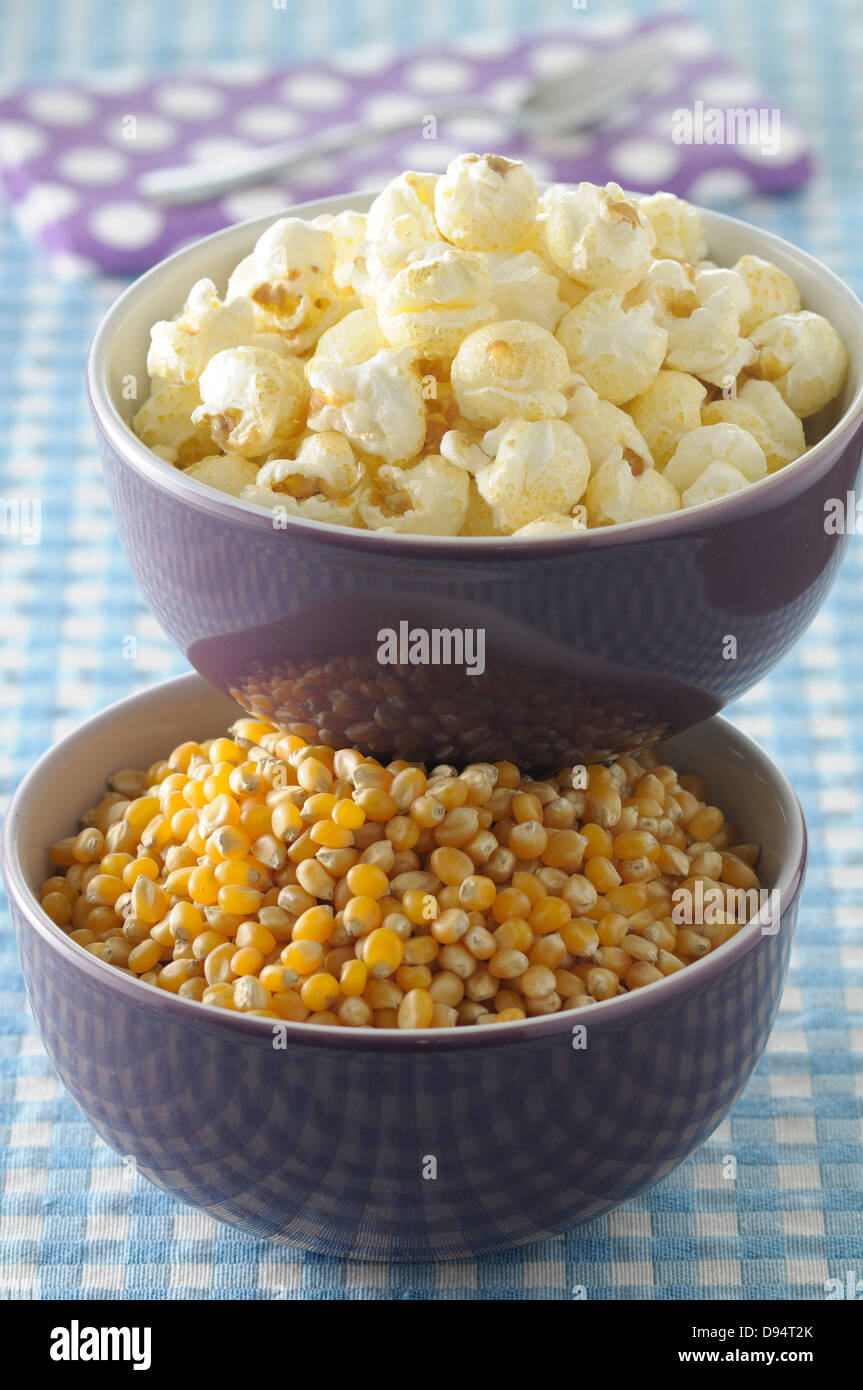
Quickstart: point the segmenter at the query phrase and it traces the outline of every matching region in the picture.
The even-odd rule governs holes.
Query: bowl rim
[[[305,536],[309,541],[390,554],[408,551],[486,561],[511,552],[536,557],[576,554],[579,549],[660,540],[733,521],[758,510],[761,498],[780,500],[783,493],[795,492],[817,473],[827,454],[842,448],[863,416],[863,374],[850,404],[830,430],[798,459],[729,496],[650,519],[549,536],[497,537],[432,536],[370,531],[286,515],[277,524],[271,510],[216,491],[160,459],[134,435],[114,403],[108,387],[108,367],[114,330],[127,311],[151,290],[166,268],[242,231],[262,230],[281,216],[301,216],[311,208],[313,216],[372,201],[378,189],[306,201],[223,228],[176,250],[127,286],[104,315],[91,342],[86,369],[88,399],[96,425],[117,455],[148,481],[192,505],[227,520],[291,537]],[[850,306],[863,340],[863,305],[853,291],[820,260],[774,233],[727,214],[697,207],[708,228],[713,225],[747,229],[756,243],[753,254],[779,250],[780,258],[798,262],[831,286]]]
[[[157,691],[163,698],[172,697],[180,709],[194,691],[217,694],[204,678],[193,672],[168,679],[114,702],[82,722],[40,756],[16,789],[5,815],[0,836],[0,860],[13,912],[71,967],[81,970],[94,984],[113,989],[127,1004],[165,1011],[179,1023],[237,1032],[272,1043],[275,1026],[290,1045],[327,1045],[352,1050],[409,1051],[510,1044],[570,1033],[576,1025],[624,1027],[648,1011],[676,1003],[685,993],[696,993],[758,946],[762,936],[758,922],[747,923],[738,934],[699,961],[645,988],[579,1009],[482,1027],[451,1027],[429,1030],[351,1028],[255,1018],[171,994],[124,974],[84,950],[45,914],[25,879],[17,842],[17,827],[21,810],[32,789],[62,764],[65,751],[81,737],[96,741],[105,718],[139,720],[146,716],[147,703]],[[787,777],[758,744],[731,722],[716,714],[703,723],[716,727],[721,738],[737,746],[771,786],[789,827],[790,848],[774,887],[780,891],[780,933],[799,893],[806,868],[807,831],[800,803]]]

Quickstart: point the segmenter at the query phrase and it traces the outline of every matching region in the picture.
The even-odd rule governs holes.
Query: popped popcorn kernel
[[[587,530],[587,512],[585,506],[579,505],[573,509],[573,514],[552,514],[540,517],[514,531],[513,536],[541,536],[572,533]]]
[[[446,243],[434,243],[421,252],[413,253],[404,268],[398,271],[381,292],[378,301],[378,316],[383,333],[393,348],[410,348],[415,355],[430,358],[453,358],[466,335],[495,317],[496,309],[491,300],[491,276],[481,256],[475,253],[462,251]]]
[[[405,171],[392,179],[374,200],[366,217],[366,234],[369,241],[385,236],[397,220],[405,216],[411,218],[425,241],[434,242],[441,240],[434,213],[435,191],[440,176],[436,174]]]
[[[461,530],[467,513],[469,477],[466,473],[439,456],[430,455],[411,468],[403,469],[387,465],[380,468],[375,479],[363,491],[358,505],[363,522],[371,530],[426,535],[455,536]]]
[[[702,382],[690,374],[663,368],[645,390],[627,403],[626,410],[648,445],[656,466],[661,469],[668,462],[682,437],[708,421],[702,421],[701,408],[707,396],[707,389]]]
[[[293,357],[284,358],[264,348],[238,347],[218,353],[210,361],[200,377],[201,404],[193,413],[192,422],[208,424],[212,441],[225,452],[255,457],[272,448],[277,448],[297,434],[303,426],[308,396],[301,360]]]
[[[802,423],[786,403],[774,385],[767,381],[751,378],[745,382],[736,396],[728,399],[720,398],[703,407],[701,414],[701,424],[708,425],[725,422],[736,424],[753,436],[765,453],[768,472],[775,472],[803,454],[806,449],[806,442]]]
[[[611,183],[604,188],[581,182],[575,189],[559,191],[549,202],[545,232],[546,242],[552,259],[568,275],[591,289],[608,289],[624,294],[642,279],[652,260],[655,235],[650,224],[640,210],[637,200],[627,199],[619,186]]]
[[[228,495],[240,498],[245,487],[254,482],[257,474],[257,465],[241,456],[219,454],[206,457],[182,470],[187,476]]]
[[[491,508],[495,523],[510,532],[545,515],[569,512],[582,497],[590,476],[590,464],[585,445],[570,425],[559,419],[524,420],[508,419],[483,437],[482,449],[490,461],[475,474],[477,490]]]
[[[654,461],[648,444],[632,418],[621,408],[601,399],[583,379],[577,378],[572,388],[565,418],[582,438],[588,451],[593,476],[608,459],[622,457],[624,451],[639,459],[646,468],[652,467]]]
[[[356,523],[358,503],[357,492],[365,477],[363,465],[356,458],[348,440],[334,430],[305,436],[301,442],[294,458],[274,458],[261,467],[243,494],[244,499],[272,507],[280,506],[287,512],[309,519],[350,525]]]
[[[212,452],[212,442],[207,425],[193,423],[192,416],[202,402],[197,383],[186,385],[171,380],[156,378],[149,396],[132,418],[132,428],[140,440],[151,449],[166,450],[176,455],[172,460],[182,466],[198,461]]]
[[[660,258],[668,258],[693,265],[706,255],[706,246],[699,212],[693,205],[669,192],[659,192],[638,199],[639,210],[652,228],[655,238],[654,255]]]
[[[314,356],[306,366],[310,389],[308,425],[314,431],[336,430],[363,452],[378,455],[389,464],[414,458],[423,444],[426,430],[426,412],[420,378],[410,351],[383,349],[364,361],[352,365]]]
[[[668,332],[656,322],[653,307],[647,302],[626,310],[619,294],[607,288],[591,292],[581,304],[568,311],[558,327],[556,338],[565,350],[571,365],[599,395],[616,405],[621,405],[648,388],[662,366],[668,341]]]
[[[536,215],[538,198],[534,180],[523,164],[497,155],[466,154],[455,158],[435,186],[434,209],[437,225],[445,238],[462,249],[470,251],[512,250],[529,231]]]
[[[586,507],[590,524],[596,526],[645,520],[679,510],[681,505],[680,494],[671,481],[656,469],[643,467],[642,461],[624,451],[622,458],[612,458],[604,464],[590,481],[585,498]]]
[[[725,459],[714,459],[695,480],[681,495],[684,508],[720,499],[745,488],[750,480],[746,475]]]
[[[340,296],[333,275],[337,264],[333,238],[328,231],[295,217],[280,218],[261,235],[252,253],[239,263],[228,281],[228,299],[244,296],[252,300],[258,331],[279,334],[292,353],[302,353],[311,348],[323,330],[336,321],[341,312]]]
[[[525,321],[495,321],[469,334],[462,342],[452,364],[451,378],[454,394],[462,415],[473,424],[490,428],[508,417],[530,420],[562,416],[567,408],[563,391],[572,375],[566,353],[552,334],[537,324]]]
[[[247,343],[254,331],[255,314],[251,301],[244,297],[231,297],[229,301],[221,301],[212,280],[202,279],[193,286],[182,311],[173,320],[157,322],[151,329],[151,340],[147,358],[147,369],[150,376],[189,385],[196,383],[210,359],[219,351]]]
[[[484,257],[492,279],[490,298],[501,320],[519,319],[534,322],[553,334],[568,305],[560,294],[562,275],[559,279],[540,256],[531,250],[523,250],[517,253],[505,252],[490,252]],[[581,298],[587,292],[582,289]]]
[[[765,455],[759,444],[747,431],[732,423],[722,423],[700,427],[682,438],[662,475],[682,493],[691,488],[711,463],[718,460],[731,465],[751,483],[765,476],[767,469]]]
[[[331,360],[347,365],[355,365],[367,361],[377,353],[388,348],[388,343],[381,330],[375,311],[367,308],[353,310],[323,333],[316,343],[313,360]]]
[[[746,291],[745,283],[737,275],[732,282],[725,277],[732,273],[719,270],[703,270],[695,274],[697,305],[686,315],[673,315],[667,322],[668,346],[665,366],[700,377],[720,372],[729,375],[731,356],[737,351],[740,340],[740,313]]]
[[[773,383],[788,405],[798,417],[805,418],[817,412],[837,395],[842,386],[847,368],[847,353],[836,331],[826,318],[810,311],[803,310],[778,316],[764,322],[753,332],[751,340],[758,353],[757,365],[752,368],[753,374]]]
[[[751,301],[750,308],[741,315],[741,333],[746,337],[750,337],[753,331],[768,319],[785,314],[799,311],[801,307],[800,293],[790,276],[770,262],[752,254],[745,254],[735,264],[733,269],[745,282],[750,293]]]

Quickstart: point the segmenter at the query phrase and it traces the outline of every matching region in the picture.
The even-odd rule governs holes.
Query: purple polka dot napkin
[[[375,187],[403,168],[440,170],[462,149],[496,149],[525,159],[538,179],[618,181],[634,190],[665,188],[704,204],[724,203],[753,192],[792,189],[809,177],[812,162],[801,134],[746,76],[730,66],[701,27],[679,14],[641,22],[580,20],[561,33],[475,35],[456,44],[401,53],[377,49],[347,51],[325,62],[277,70],[242,65],[159,76],[112,71],[79,82],[33,85],[0,97],[0,177],[22,228],[45,247],[56,275],[68,278],[103,272],[116,275],[142,271],[179,246],[236,221],[328,194]],[[136,185],[142,172],[171,164],[208,162],[347,122],[357,123],[402,112],[418,113],[412,129],[306,165],[291,182],[266,182],[194,207],[164,208],[142,198]],[[646,33],[661,36],[665,55],[638,96],[593,128],[546,140],[529,140],[511,130],[490,108],[506,109],[535,81],[577,70],[594,55]],[[462,93],[489,97],[490,115],[435,118],[435,102]]]

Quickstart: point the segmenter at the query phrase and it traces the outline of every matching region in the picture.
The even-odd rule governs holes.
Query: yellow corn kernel
[[[379,900],[387,894],[389,887],[389,882],[386,874],[381,868],[374,864],[361,862],[355,865],[348,871],[347,878],[348,887],[353,895],[360,897],[365,897]]]
[[[148,824],[160,813],[159,797],[152,795],[145,795],[130,802],[124,814],[124,819],[137,836],[141,837]]]
[[[343,920],[349,936],[353,938],[366,936],[381,924],[381,911],[378,901],[371,897],[355,896],[348,899],[342,911]]]
[[[329,1012],[340,996],[340,989],[338,981],[331,975],[324,970],[309,977],[304,981],[300,991],[302,1002],[315,1014]]]
[[[113,906],[125,891],[125,886],[122,879],[107,875],[96,873],[86,885],[85,894],[86,901],[94,905]],[[158,920],[157,916],[154,920]]]
[[[205,906],[213,905],[217,902],[220,889],[212,865],[203,865],[193,870],[189,877],[188,886],[188,891],[191,898],[195,903]]]
[[[585,866],[585,875],[598,893],[602,894],[621,883],[621,877],[614,865],[609,858],[599,855],[590,859]]]
[[[257,911],[261,904],[264,895],[258,890],[234,885],[225,885],[219,889],[217,901],[220,908],[225,912],[239,916],[251,916]]]
[[[597,928],[592,921],[584,918],[575,918],[560,930],[560,935],[569,952],[577,956],[593,957],[599,948],[600,944]]]
[[[197,962],[185,960],[169,961],[159,972],[158,984],[161,989],[176,994],[184,982],[199,975],[200,967]]]
[[[257,975],[263,966],[264,961],[263,954],[251,947],[246,947],[235,951],[230,961],[231,969],[236,976]]]
[[[385,823],[391,819],[397,814],[398,808],[394,798],[387,792],[378,788],[368,787],[356,793],[355,802],[364,812],[366,819],[378,823]]]
[[[376,979],[382,979],[394,974],[403,961],[404,945],[398,935],[389,928],[379,927],[364,939],[364,947],[363,958],[370,974]]]
[[[343,996],[348,997],[361,996],[365,991],[368,980],[368,969],[365,962],[354,959],[345,962],[341,969],[339,980],[340,990]]]
[[[41,900],[40,905],[48,917],[58,926],[65,926],[71,921],[73,909],[68,896],[64,893],[56,892],[46,894]]]
[[[307,940],[314,941],[322,944],[328,941],[332,933],[335,923],[333,912],[331,908],[320,904],[305,911],[297,918],[292,930],[292,941]]]
[[[313,843],[329,849],[342,849],[351,846],[354,838],[353,833],[350,829],[343,828],[328,820],[320,820],[313,825],[309,833]]]
[[[233,972],[231,966],[232,959],[236,952],[233,942],[226,942],[211,951],[206,957],[203,963],[205,976],[208,984],[212,985],[231,982],[233,978]]]
[[[195,936],[192,943],[193,957],[202,962],[214,950],[221,945],[229,944],[226,936],[218,931],[208,928]]]
[[[434,1012],[434,1001],[426,988],[412,988],[405,994],[398,1007],[397,1023],[399,1028],[426,1028],[431,1026]]]
[[[207,987],[202,994],[202,1002],[231,1011],[235,1009],[232,985],[224,982]]]
[[[512,917],[507,919],[494,931],[493,935],[497,950],[515,950],[524,953],[530,949],[535,939],[533,930],[528,922],[524,918]]]

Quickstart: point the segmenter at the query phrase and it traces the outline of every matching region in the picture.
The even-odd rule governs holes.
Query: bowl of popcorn
[[[851,529],[843,520],[861,456],[863,310],[854,295],[824,266],[769,233],[662,193],[641,197],[587,183],[538,189],[523,164],[496,155],[460,155],[443,175],[404,172],[379,193],[324,200],[226,230],[182,250],[137,281],[108,312],[91,349],[88,384],[117,528],[148,604],[192,663],[251,712],[335,747],[348,741],[372,753],[458,762],[506,758],[538,770],[635,750],[713,713],[763,675],[800,635],[825,597]]]
[[[647,751],[535,779],[510,762],[423,766],[401,759],[386,763],[350,747],[329,748],[239,711],[231,699],[191,673],[106,708],[46,753],[24,779],[3,822],[3,867],[29,996],[39,1032],[65,1087],[104,1140],[145,1178],[222,1221],[323,1254],[372,1259],[458,1258],[554,1234],[601,1215],[651,1186],[692,1153],[728,1114],[762,1054],[784,984],[805,864],[806,838],[800,807],[787,781],[756,744],[718,717]]]

